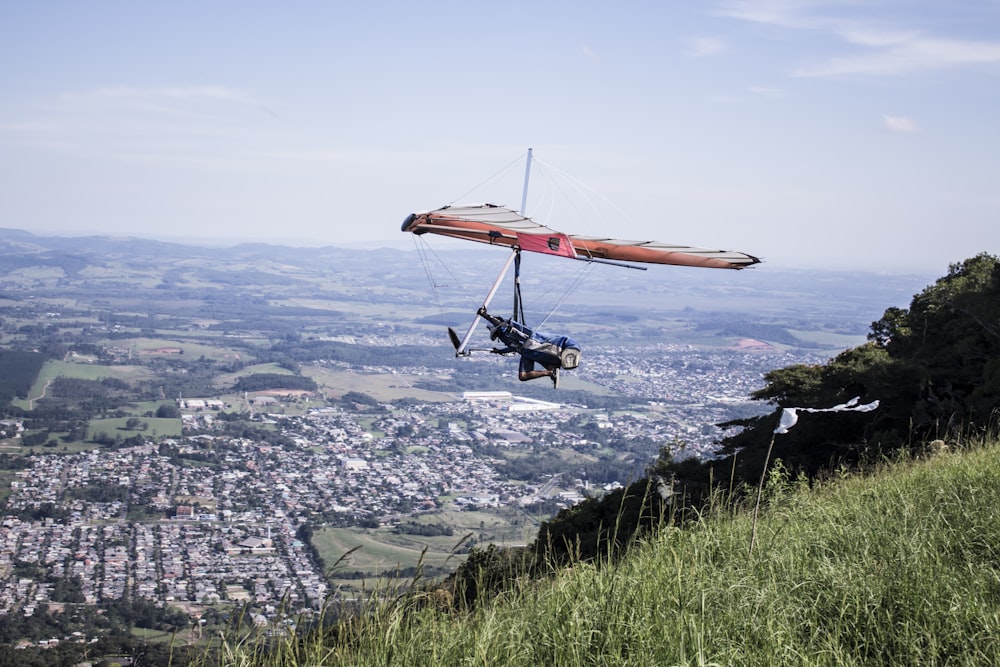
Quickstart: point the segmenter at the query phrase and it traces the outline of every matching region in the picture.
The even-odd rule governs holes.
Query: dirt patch
[[[737,342],[733,349],[752,352],[759,351],[771,351],[775,349],[774,346],[764,341],[748,338],[740,338]]]
[[[251,392],[255,396],[308,396],[313,394],[314,392],[308,390],[296,389],[269,389],[271,390],[266,390]]]

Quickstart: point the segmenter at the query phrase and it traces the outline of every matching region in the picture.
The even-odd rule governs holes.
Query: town
[[[752,346],[726,350],[698,350],[689,346],[665,344],[645,347],[593,349],[588,359],[587,379],[624,395],[658,398],[619,411],[562,403],[556,390],[550,400],[530,399],[508,391],[460,392],[447,402],[413,402],[359,415],[341,406],[313,406],[302,415],[279,415],[280,401],[263,401],[253,417],[274,426],[285,439],[283,446],[216,433],[222,405],[209,399],[179,399],[185,435],[145,441],[141,446],[28,456],[29,465],[15,473],[2,522],[0,545],[0,614],[33,614],[37,609],[67,603],[52,582],[63,578],[79,582],[78,602],[93,605],[127,596],[185,610],[195,622],[206,609],[222,604],[251,603],[260,622],[270,621],[279,611],[301,613],[318,610],[331,595],[348,593],[334,590],[301,525],[385,525],[440,510],[543,506],[556,510],[613,488],[628,476],[637,477],[667,445],[675,456],[710,457],[721,432],[713,424],[768,409],[747,400],[767,369],[803,360],[803,354]],[[522,454],[545,450],[573,451],[586,461],[610,454],[616,474],[587,476],[579,462],[560,472],[538,470],[533,478],[511,477],[504,452]],[[357,372],[437,375],[440,371],[416,367],[407,369],[361,369]],[[41,569],[46,577],[18,576],[27,563]]]

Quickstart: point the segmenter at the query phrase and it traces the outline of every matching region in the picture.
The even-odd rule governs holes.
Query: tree
[[[155,415],[158,418],[180,418],[181,414],[179,409],[174,403],[164,403],[157,408]]]
[[[1000,398],[1000,261],[997,257],[982,253],[960,263],[950,265],[948,274],[914,297],[908,310],[888,309],[881,319],[873,324],[869,337],[903,367],[909,367],[913,405],[910,414],[922,438],[953,433],[970,423],[981,423],[989,419]]]
[[[971,424],[984,425],[1000,401],[1000,261],[997,257],[981,254],[949,267],[949,273],[912,298],[910,309],[888,308],[881,319],[872,323],[868,344],[849,349],[822,366],[793,366],[769,372],[765,377],[767,385],[752,396],[785,407],[820,407],[837,404],[857,395],[863,401],[880,400],[880,409],[870,416],[853,414],[813,415],[780,440],[785,454],[813,469],[823,459],[839,458],[846,449],[892,448],[939,437],[956,437]],[[724,440],[725,451],[734,453],[767,442],[777,414],[764,420],[741,422],[748,430]]]
[[[488,600],[507,588],[518,578],[530,573],[535,567],[534,557],[527,549],[497,547],[495,544],[490,544],[484,549],[476,547],[472,548],[466,560],[446,582],[454,599],[466,608],[472,608],[479,599]]]

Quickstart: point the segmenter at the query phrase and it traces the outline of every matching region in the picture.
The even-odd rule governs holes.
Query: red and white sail
[[[545,226],[509,208],[493,204],[447,206],[436,210],[411,214],[402,224],[402,231],[417,234],[430,233],[495,245],[518,247],[523,250],[586,260],[603,260],[713,268],[741,269],[761,262],[758,258],[742,252],[710,249],[651,241],[635,241],[610,238],[568,235]]]

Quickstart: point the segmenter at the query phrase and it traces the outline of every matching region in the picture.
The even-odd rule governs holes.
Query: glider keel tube
[[[486,311],[495,295],[501,283],[518,254],[519,249],[511,253],[490,289],[479,311]],[[468,346],[480,320],[481,316],[477,314],[459,343],[455,347],[456,353],[456,357],[468,355]]]

